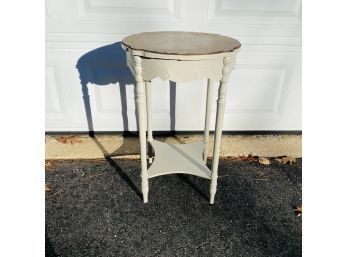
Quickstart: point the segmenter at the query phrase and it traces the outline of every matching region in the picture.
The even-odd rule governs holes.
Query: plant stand
[[[148,179],[162,175],[178,173],[190,174],[211,180],[210,193],[210,203],[213,204],[217,188],[218,169],[224,112],[225,108],[227,83],[230,74],[235,65],[235,55],[241,45],[238,41],[232,38],[215,34],[192,32],[147,32],[128,36],[122,42],[122,46],[127,55],[127,64],[136,80],[136,100],[138,115],[140,145],[142,189],[144,203],[148,203]],[[153,139],[152,130],[152,97],[151,80],[156,77],[177,82],[185,82],[199,79],[208,78],[204,135],[204,141],[187,144],[167,144]],[[214,82],[220,82],[218,94],[212,165],[210,170],[206,165],[208,155],[209,133],[213,86]],[[147,141],[151,144],[154,150],[154,157],[147,158]],[[148,169],[148,160],[151,165]]]

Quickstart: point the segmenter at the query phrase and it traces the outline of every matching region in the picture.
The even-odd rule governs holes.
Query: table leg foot
[[[214,204],[214,199],[216,191],[216,189],[214,193],[210,193],[210,204]]]
[[[217,190],[217,172],[213,173],[212,175],[210,189],[210,204],[213,204],[214,202],[215,195]]]
[[[143,202],[146,203],[148,202],[148,186],[147,189],[142,189],[143,197]]]

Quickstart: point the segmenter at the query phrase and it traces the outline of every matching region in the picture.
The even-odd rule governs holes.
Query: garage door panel
[[[224,130],[301,130],[301,1],[295,0],[230,1],[226,0],[183,1],[179,0],[154,1],[146,0],[119,1],[109,0],[46,0],[45,14],[46,18],[46,131],[88,131],[88,126],[82,89],[84,85],[88,88],[94,131],[121,131],[125,129],[137,130],[134,97],[134,80],[126,66],[124,53],[120,46],[120,41],[129,34],[145,31],[174,30],[200,31],[223,34],[237,38],[243,45],[237,56],[236,69],[232,72],[228,86]],[[206,92],[206,79],[168,86],[170,82],[156,79],[153,82],[153,125],[155,130],[171,130],[174,125],[176,130],[203,130]],[[218,84],[216,82],[213,105],[215,113]],[[214,128],[214,114],[210,129]]]

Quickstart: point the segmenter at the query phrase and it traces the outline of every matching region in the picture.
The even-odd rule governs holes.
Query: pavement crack
[[[202,247],[208,244],[209,244],[209,242],[205,242],[203,243],[202,243],[195,247],[196,251],[197,250]]]
[[[182,249],[186,248],[190,246],[190,244],[186,244],[181,246],[180,246],[174,249],[174,252],[180,251]]]
[[[49,198],[50,198],[64,191],[64,188],[62,188],[58,190],[54,193],[46,197]]]
[[[219,179],[230,176],[232,174],[225,174],[227,175],[218,176],[218,180]]]

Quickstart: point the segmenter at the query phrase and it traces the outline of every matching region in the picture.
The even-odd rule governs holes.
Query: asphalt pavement
[[[168,175],[150,179],[149,204],[143,204],[141,196],[140,175],[140,160],[115,160],[110,158],[105,160],[73,160],[51,161],[46,173],[46,257],[61,256],[67,257],[84,256],[120,256],[124,257],[157,256],[181,256],[218,257],[222,256],[265,257],[280,257],[284,256],[295,257],[302,255],[302,217],[295,214],[294,208],[302,205],[302,162],[299,158],[293,165],[279,163],[272,159],[270,165],[263,165],[257,162],[249,162],[228,158],[220,160],[218,186],[214,206],[208,203],[209,187],[209,180],[189,175]]]

